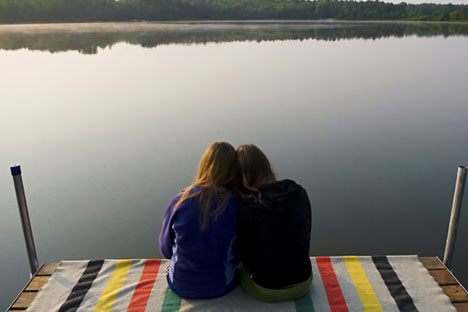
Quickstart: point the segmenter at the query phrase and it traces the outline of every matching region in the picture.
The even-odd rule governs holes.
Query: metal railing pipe
[[[447,268],[451,270],[454,250],[455,243],[456,239],[459,220],[460,213],[462,204],[463,196],[465,186],[467,171],[467,167],[459,166],[458,169],[454,195],[453,200],[452,208],[449,225],[443,262]]]
[[[29,216],[26,200],[24,188],[21,173],[21,168],[18,164],[10,167],[11,172],[13,179],[20,215],[28,256],[30,265],[31,273],[33,275],[37,272],[39,268],[39,264],[34,242],[30,219]]]

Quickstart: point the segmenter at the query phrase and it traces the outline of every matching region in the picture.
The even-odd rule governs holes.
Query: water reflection
[[[263,23],[164,24],[160,23],[29,25],[0,26],[0,48],[13,51],[0,51],[1,87],[0,141],[3,148],[0,154],[0,277],[0,310],[4,309],[27,282],[28,266],[9,167],[16,162],[23,166],[26,191],[40,261],[57,261],[61,259],[138,258],[160,258],[157,241],[162,215],[174,193],[191,182],[200,155],[211,142],[222,139],[236,145],[255,142],[268,154],[280,177],[296,179],[309,191],[313,210],[311,255],[400,254],[441,255],[444,247],[457,165],[467,165],[468,106],[466,96],[468,38],[463,31],[451,32],[451,28],[464,25],[428,23]],[[467,215],[462,214],[454,260],[454,272],[464,285],[468,283]],[[71,51],[66,53],[40,53],[24,49],[43,51]]]
[[[375,39],[389,37],[420,36],[439,36],[468,35],[468,24],[459,23],[381,22],[295,21],[258,21],[256,22],[206,22],[162,23],[100,23],[66,24],[16,25],[6,25],[0,26],[0,49],[9,50],[27,49],[52,52],[77,51],[83,54],[96,54],[99,48],[112,47],[115,43],[123,42],[144,47],[156,47],[160,45],[175,44],[196,44],[212,42],[254,41],[295,40],[313,39],[331,41],[346,39]]]

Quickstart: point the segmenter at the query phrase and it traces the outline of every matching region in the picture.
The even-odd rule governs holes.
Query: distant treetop
[[[352,20],[405,20],[428,21],[468,21],[468,5],[438,4],[429,3],[421,4],[408,4],[404,2],[395,4],[378,1],[355,1],[319,0],[315,1],[299,0],[117,0],[0,0],[0,23],[76,22],[113,21],[140,21],[199,20],[241,20],[276,19],[329,19]]]

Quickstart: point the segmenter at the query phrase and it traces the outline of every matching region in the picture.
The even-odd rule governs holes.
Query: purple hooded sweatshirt
[[[236,245],[237,229],[236,221],[238,202],[231,193],[216,193],[213,200],[212,209],[216,209],[217,201],[228,196],[229,200],[222,214],[215,219],[211,218],[206,231],[201,231],[200,220],[201,211],[198,197],[188,198],[174,210],[175,205],[183,193],[179,193],[171,201],[164,215],[162,228],[159,237],[160,250],[163,256],[171,260],[167,270],[167,279],[169,286],[173,292],[184,298],[199,299],[205,299],[219,297],[229,292],[235,285],[237,281],[236,268],[239,262]],[[201,189],[199,187],[195,187],[193,191]]]

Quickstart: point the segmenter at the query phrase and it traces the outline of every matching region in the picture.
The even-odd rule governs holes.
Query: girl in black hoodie
[[[237,189],[237,193],[241,201],[238,211],[238,240],[240,255],[242,263],[239,269],[240,277],[240,282],[245,291],[255,298],[263,301],[272,302],[285,301],[300,298],[308,292],[312,279],[312,274],[309,251],[311,224],[311,208],[306,190],[292,180],[283,180],[277,181],[270,164],[264,153],[253,144],[238,146],[236,153],[239,182]]]

